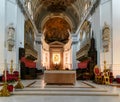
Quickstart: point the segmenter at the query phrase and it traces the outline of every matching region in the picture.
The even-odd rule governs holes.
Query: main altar
[[[56,41],[49,43],[48,49],[48,53],[42,52],[46,54],[44,54],[42,62],[44,67],[45,67],[44,76],[44,81],[46,85],[73,85],[76,83],[76,71],[72,70],[72,64],[71,49],[70,44],[71,46],[71,41],[69,40],[67,44],[62,42]]]
[[[75,85],[76,81],[76,71],[70,70],[46,70],[44,73],[44,81],[46,84],[57,85]]]

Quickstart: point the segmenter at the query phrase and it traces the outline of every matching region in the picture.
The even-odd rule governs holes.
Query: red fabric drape
[[[22,57],[21,60],[21,62],[24,62],[26,67],[31,68],[36,68],[36,62],[34,62],[25,58],[26,57]]]
[[[78,68],[82,69],[87,68],[87,67],[89,60],[85,60],[85,61],[78,63]]]

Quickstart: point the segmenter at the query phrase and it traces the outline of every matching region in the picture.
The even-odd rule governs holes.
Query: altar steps
[[[26,88],[22,89],[15,89],[15,91],[73,91],[77,92],[75,91],[88,92],[108,92],[108,90],[104,89],[88,88],[42,88],[44,89],[40,88]]]
[[[87,88],[83,89],[75,88],[76,89],[64,88],[49,88],[43,89],[35,88],[31,89],[33,88],[26,88],[24,89],[18,89],[13,92],[13,95],[51,95],[49,96],[53,95],[51,96],[57,95],[62,96],[66,95],[64,96],[119,96],[119,94],[117,93],[111,92],[107,90],[101,89],[88,89],[90,88],[86,89]]]

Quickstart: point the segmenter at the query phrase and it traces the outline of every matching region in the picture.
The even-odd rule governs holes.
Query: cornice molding
[[[96,0],[96,1],[93,5],[92,10],[91,8],[90,14],[93,15],[93,13],[94,13],[96,9],[99,5],[101,1],[102,0]]]

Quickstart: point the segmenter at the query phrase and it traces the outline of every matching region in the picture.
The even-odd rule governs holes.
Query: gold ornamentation
[[[10,93],[7,88],[8,84],[5,80],[3,87],[0,92],[0,96],[10,96]]]
[[[24,87],[21,81],[20,74],[20,61],[18,64],[19,74],[18,81],[16,85],[15,86],[16,89],[23,89]]]
[[[15,86],[16,89],[23,89],[24,87],[21,81],[20,77],[19,76],[18,82]]]

